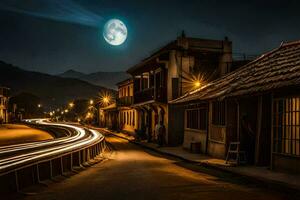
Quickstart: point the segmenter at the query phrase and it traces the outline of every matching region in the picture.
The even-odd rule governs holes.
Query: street
[[[228,175],[222,173],[185,163],[181,161],[163,157],[157,154],[150,152],[146,152],[141,148],[122,139],[114,137],[108,136],[106,140],[111,144],[113,150],[105,155],[106,159],[99,163],[90,167],[75,175],[60,182],[52,184],[37,192],[24,197],[29,200],[38,199],[104,199],[167,199],[243,199],[247,200],[253,199],[257,200],[276,199],[296,199],[297,197],[265,189],[260,188],[239,178],[233,178]]]

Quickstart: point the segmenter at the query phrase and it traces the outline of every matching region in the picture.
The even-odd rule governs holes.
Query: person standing
[[[248,115],[245,114],[242,118],[241,128],[242,130],[243,135],[242,136],[242,142],[241,144],[243,148],[243,150],[245,150],[247,155],[247,159],[249,164],[253,164],[254,163],[255,145],[255,132],[253,131],[251,123],[249,119]]]
[[[158,129],[158,143],[159,147],[164,146],[165,144],[166,129],[162,121],[160,121],[160,125]]]

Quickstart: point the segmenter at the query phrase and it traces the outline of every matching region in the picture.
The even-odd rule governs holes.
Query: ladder
[[[246,164],[247,162],[246,154],[245,151],[240,151],[240,142],[230,142],[226,158],[226,164],[230,162],[235,164],[237,165],[242,164]]]

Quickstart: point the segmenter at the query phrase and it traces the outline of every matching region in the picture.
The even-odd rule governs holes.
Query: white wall
[[[193,142],[200,142],[201,144],[201,153],[206,153],[206,139],[207,135],[206,131],[201,130],[187,129],[187,127],[184,131],[184,140],[183,147],[187,149],[190,149],[192,141]]]

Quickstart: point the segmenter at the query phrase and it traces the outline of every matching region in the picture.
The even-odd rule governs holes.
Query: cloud
[[[69,23],[73,23],[88,26],[94,27],[98,27],[103,21],[103,17],[83,7],[79,4],[71,0],[63,0],[65,1],[57,0],[51,0],[29,1],[22,1],[8,0],[4,0],[0,2],[0,10],[4,10],[41,18]]]

